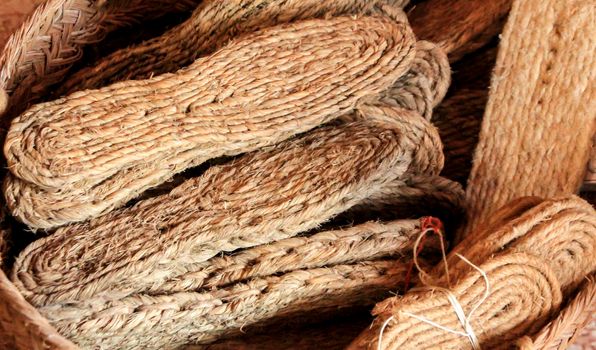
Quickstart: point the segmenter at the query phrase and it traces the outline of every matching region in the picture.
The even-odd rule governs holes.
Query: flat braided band
[[[211,158],[254,150],[308,130],[352,110],[360,98],[387,89],[406,71],[415,53],[413,35],[406,24],[381,17],[341,18],[327,20],[311,20],[267,29],[242,39],[174,74],[162,75],[148,80],[123,82],[99,90],[76,93],[64,99],[37,105],[14,121],[7,137],[5,152],[12,175],[5,183],[5,196],[13,214],[32,227],[48,228],[97,216],[121,205],[150,187],[166,181],[174,174]]]

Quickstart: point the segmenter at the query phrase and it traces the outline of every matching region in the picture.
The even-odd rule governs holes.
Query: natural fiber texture
[[[371,13],[377,4],[386,2],[386,0],[257,0],[208,0],[201,3],[188,20],[170,30],[162,36],[147,41],[139,45],[119,50],[100,60],[96,65],[83,69],[70,77],[61,88],[62,95],[82,90],[99,88],[118,81],[145,79],[161,74],[174,72],[189,65],[198,58],[215,51],[240,34],[247,33],[284,23],[311,18]],[[397,6],[403,6],[402,1],[391,1]]]
[[[475,234],[474,239],[465,239],[453,250],[448,260],[449,266],[456,279],[459,274],[469,270],[471,268],[452,254],[459,253],[466,256],[474,263],[482,262],[495,252],[508,248],[529,253],[544,259],[551,267],[563,289],[564,293],[570,292],[583,282],[584,277],[596,270],[596,212],[592,206],[576,196],[553,200],[547,200],[526,211],[520,216],[497,230],[491,230]]]
[[[508,342],[528,334],[534,334],[557,312],[562,296],[566,296],[584,281],[584,277],[596,271],[596,213],[590,205],[576,197],[555,200],[549,200],[536,204],[536,198],[526,198],[498,211],[494,220],[485,224],[480,232],[465,240],[453,249],[447,259],[450,275],[446,276],[444,266],[440,263],[431,274],[434,278],[431,285],[446,286],[455,296],[467,314],[478,304],[478,309],[469,319],[481,345],[485,348],[508,348]],[[473,349],[468,337],[448,332],[403,313],[406,312],[419,316],[460,332],[461,327],[446,292],[430,287],[405,295],[402,299],[394,298],[388,299],[376,307],[377,320],[371,330],[366,330],[353,345],[354,348],[376,348],[381,325],[391,316],[395,317],[384,330],[382,341],[384,348],[431,348],[439,345],[445,348]],[[486,300],[480,302],[485,290],[484,281],[478,270],[460,258],[458,254],[466,257],[486,273],[490,287],[490,294]],[[517,213],[521,214],[503,226],[494,226]],[[511,270],[501,263],[514,261],[516,267]],[[449,280],[456,283],[452,287],[448,287]]]
[[[238,154],[275,143],[337,117],[353,109],[360,98],[387,88],[406,71],[414,54],[414,39],[406,24],[379,17],[341,18],[327,20],[313,20],[267,29],[244,38],[172,75],[163,75],[149,80],[124,82],[95,91],[80,92],[56,101],[37,105],[14,121],[8,134],[5,150],[11,172],[19,178],[10,177],[4,188],[7,202],[13,214],[33,227],[48,228],[96,216],[123,204],[146,189],[165,181],[174,174],[217,156]],[[238,67],[232,71],[224,67]]]
[[[526,336],[517,341],[517,345],[520,350],[562,350],[567,349],[577,337],[582,329],[592,318],[596,312],[596,283],[593,275],[591,276],[565,309],[552,321],[534,336]]]
[[[62,337],[48,322],[45,318],[41,316],[37,310],[28,303],[14,286],[13,286],[0,269],[0,348],[5,349],[63,350],[77,350],[76,346],[68,340]]]
[[[433,108],[443,100],[449,86],[451,77],[449,63],[446,54],[438,46],[433,43],[425,41],[418,41],[416,47],[416,55],[408,72],[403,76],[392,86],[381,93],[379,100],[387,104],[401,107],[410,110],[418,112],[428,120],[431,118]]]
[[[436,130],[418,115],[390,107],[368,107],[369,121],[320,128],[298,139],[286,142],[267,150],[246,155],[231,163],[210,168],[203,176],[188,180],[168,194],[143,201],[133,207],[116,211],[85,223],[59,229],[53,234],[30,245],[18,258],[15,267],[15,281],[29,299],[34,289],[49,286],[49,291],[69,290],[75,285],[94,285],[88,288],[97,294],[106,289],[140,290],[171,273],[204,261],[223,251],[264,244],[310,230],[370,197],[400,197],[392,183],[413,176],[436,175],[442,167],[441,145]],[[382,116],[392,123],[382,122]]]
[[[594,82],[596,78],[596,58],[593,54],[594,40],[596,36],[596,8],[588,2],[576,0],[562,2],[555,0],[545,1],[530,0],[526,1],[515,1],[502,37],[488,102],[468,188],[469,220],[466,232],[472,232],[478,223],[490,216],[493,211],[513,198],[526,195],[536,195],[548,198],[574,193],[579,189],[584,176],[595,128],[596,92]]]
[[[478,267],[487,274],[490,285],[490,296],[480,304],[486,290],[484,278],[477,271],[467,272],[450,290],[467,313],[478,304],[470,322],[482,347],[489,349],[507,349],[510,342],[525,334],[534,332],[547,322],[560,305],[562,298],[559,284],[553,272],[548,265],[539,258],[532,255],[521,253],[509,253],[497,255]],[[434,289],[411,290],[401,298],[391,298],[377,305],[373,312],[377,317],[372,327],[359,336],[347,349],[376,349],[381,326],[389,317],[394,316],[384,329],[382,340],[382,349],[435,349],[439,347],[443,349],[473,349],[467,337],[447,332],[411,316],[407,313],[420,316],[454,330],[461,331],[461,325],[445,292]]]
[[[43,2],[45,0],[29,0],[25,1],[21,0],[3,0],[2,7],[0,10],[0,49],[4,48],[5,44],[10,36],[33,11],[37,5]],[[2,109],[0,104],[0,111]]]
[[[196,0],[171,1],[153,0],[114,1],[74,0],[49,0],[37,8],[30,18],[11,36],[0,57],[0,89],[10,93],[10,102],[8,116],[23,110],[29,102],[42,95],[52,85],[62,80],[70,67],[81,57],[82,47],[86,44],[100,41],[108,31],[140,19],[142,13],[142,20],[150,20],[171,11],[189,10],[198,4]],[[6,119],[1,126],[6,127]],[[1,115],[4,110],[0,110]]]
[[[419,39],[427,40],[438,44],[442,49],[448,53],[450,62],[456,61],[466,54],[474,51],[483,46],[500,32],[504,21],[510,9],[512,0],[496,0],[492,1],[472,0],[427,0],[415,5],[408,15],[413,29]]]
[[[258,278],[226,288],[205,292],[191,292],[160,295],[136,295],[113,301],[106,301],[101,298],[89,299],[80,303],[72,303],[45,307],[40,310],[60,332],[83,348],[102,347],[124,349],[175,349],[184,344],[209,343],[225,335],[239,334],[241,328],[275,317],[298,314],[316,319],[319,313],[333,311],[339,308],[370,305],[388,295],[388,291],[402,287],[408,264],[397,261],[377,261],[315,269],[294,271],[277,277]]]

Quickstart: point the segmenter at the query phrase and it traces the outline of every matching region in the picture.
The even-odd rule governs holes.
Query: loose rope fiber
[[[589,158],[593,136],[596,130],[596,91],[593,83],[596,79],[596,58],[593,54],[596,34],[596,8],[592,3],[579,0],[563,1],[515,1],[501,40],[490,92],[468,188],[469,221],[464,234],[474,232],[475,227],[495,210],[510,200],[519,196],[534,195],[549,198],[576,193],[580,188]]]
[[[333,267],[293,271],[282,275],[255,279],[226,288],[205,292],[190,292],[159,295],[135,295],[113,301],[106,301],[101,298],[94,298],[78,303],[46,306],[40,309],[57,330],[83,348],[102,347],[124,349],[175,349],[185,344],[210,343],[224,336],[237,335],[242,327],[251,325],[271,318],[297,314],[316,319],[320,313],[333,312],[339,308],[371,305],[388,295],[388,291],[396,289],[403,285],[403,280],[408,264],[400,261],[374,261],[348,265],[338,265]]]
[[[13,214],[32,227],[48,228],[96,216],[123,204],[143,191],[170,178],[173,174],[217,156],[237,154],[273,144],[349,112],[361,97],[384,90],[405,72],[415,53],[413,37],[406,24],[379,17],[362,17],[307,21],[267,29],[244,38],[176,73],[142,81],[129,81],[94,91],[79,92],[63,99],[37,105],[14,121],[7,137],[5,152],[12,175],[5,184],[5,196]]]
[[[525,336],[517,341],[518,349],[523,350],[561,350],[568,349],[581,330],[593,317],[596,312],[596,285],[595,276],[591,275],[586,281],[576,296],[571,301],[567,307],[552,321],[534,336]]]
[[[71,76],[60,89],[60,94],[64,95],[78,91],[98,88],[120,81],[146,79],[159,74],[174,72],[191,64],[198,58],[216,51],[238,35],[285,23],[306,19],[348,15],[370,14],[377,5],[389,2],[393,6],[401,8],[404,1],[366,0],[214,0],[206,0],[201,3],[187,21],[173,28],[163,35],[134,46],[119,50],[107,56],[94,65],[83,69]]]
[[[440,263],[431,274],[436,279],[432,284],[447,285],[449,280],[456,281],[455,287],[447,289],[468,313],[477,306],[477,312],[467,318],[482,348],[505,348],[520,337],[537,332],[558,310],[561,300],[583,282],[586,276],[596,272],[596,217],[594,209],[584,201],[576,197],[539,202],[534,198],[526,198],[515,202],[510,206],[498,211],[495,219],[482,227],[483,232],[465,240],[453,249],[446,260],[450,271],[449,277],[442,273],[446,268]],[[376,307],[378,317],[372,330],[366,330],[354,344],[352,348],[376,348],[381,327],[385,324],[382,340],[384,348],[430,348],[437,346],[451,348],[472,349],[470,340],[462,334],[451,303],[443,291],[431,288],[422,290],[423,298],[417,291],[400,299],[390,298]],[[486,273],[490,287],[489,297],[480,303],[478,296],[485,291],[486,287],[465,282],[472,277],[477,282],[482,279],[479,271]],[[513,258],[518,266],[515,271],[499,268],[494,270],[486,267],[499,261],[507,261]],[[550,284],[545,284],[543,278],[536,274],[537,261],[544,265],[537,269],[547,276]],[[503,225],[498,224],[518,213],[518,217]],[[477,299],[466,299],[466,293],[476,295]],[[465,254],[471,261],[463,261],[460,257]],[[489,317],[485,318],[483,312],[490,309]],[[479,269],[472,268],[473,264],[479,264]],[[532,307],[521,306],[528,302]],[[433,321],[433,326],[423,320]],[[387,321],[391,315],[395,319]]]
[[[197,5],[198,0],[167,1],[157,0],[107,1],[97,0],[49,0],[38,7],[28,20],[9,39],[0,57],[0,91],[7,92],[10,96],[9,110],[4,115],[1,126],[7,127],[7,117],[19,113],[33,100],[47,92],[49,87],[62,80],[72,65],[81,58],[83,45],[101,41],[108,32],[139,20],[150,20],[170,12],[189,11]],[[0,115],[6,111],[2,108]]]
[[[15,282],[28,298],[31,294],[28,290],[48,285],[51,290],[69,290],[76,284],[93,284],[92,290],[96,293],[104,289],[141,289],[153,283],[151,276],[154,271],[174,271],[188,265],[202,262],[221,252],[268,243],[310,230],[370,197],[400,197],[391,184],[413,175],[436,175],[442,167],[441,145],[436,130],[425,120],[416,114],[391,107],[370,107],[370,120],[320,128],[302,137],[265,150],[246,155],[233,162],[210,168],[203,176],[188,180],[167,194],[143,201],[132,207],[115,211],[85,223],[60,228],[51,236],[38,240],[25,249],[15,264]],[[375,113],[392,119],[392,124],[375,121]]]
[[[492,349],[507,349],[510,341],[530,332],[534,332],[547,322],[562,300],[560,286],[551,268],[539,258],[529,254],[519,253],[504,253],[497,255],[479,266],[490,282],[490,294],[484,299],[486,289],[484,277],[477,271],[469,271],[449,290],[467,313],[475,311],[469,318],[470,324],[483,348]],[[445,293],[434,289],[412,290],[402,297],[389,299],[377,305],[373,312],[377,317],[371,328],[362,333],[347,349],[377,349],[379,338],[380,328],[389,317],[393,316],[384,329],[382,339],[382,349],[473,349],[470,341],[462,335],[449,332],[411,315],[418,316],[442,326],[458,331],[462,329],[455,312]]]

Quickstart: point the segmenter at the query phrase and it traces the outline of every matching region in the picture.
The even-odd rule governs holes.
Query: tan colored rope
[[[82,90],[99,88],[119,81],[145,79],[164,73],[171,73],[191,64],[199,57],[212,53],[240,34],[248,33],[280,24],[305,19],[370,13],[377,4],[386,2],[386,0],[257,0],[206,0],[200,4],[189,19],[160,36],[135,46],[119,50],[107,56],[94,65],[83,69],[73,75],[65,82],[60,91],[62,95]],[[401,7],[400,1],[389,1]]]
[[[483,232],[465,240],[453,249],[447,259],[450,275],[446,277],[442,263],[435,268],[431,276],[436,276],[433,285],[448,286],[448,277],[456,286],[448,287],[468,315],[474,307],[478,308],[473,317],[468,317],[479,343],[484,348],[509,347],[509,342],[528,334],[533,334],[549,321],[551,316],[557,312],[562,296],[566,296],[583,282],[585,276],[596,271],[596,212],[588,203],[576,197],[556,200],[548,200],[537,204],[536,198],[528,198],[514,202],[511,206],[498,211],[496,218],[482,227]],[[382,341],[385,348],[431,348],[437,345],[466,349],[473,349],[470,341],[465,335],[452,333],[411,316],[416,315],[456,331],[463,332],[446,292],[435,289],[415,293],[402,299],[390,298],[375,308],[379,316],[375,322],[376,326],[362,334],[359,340],[353,343],[354,348],[376,348],[381,326],[392,314],[397,322],[389,321],[384,331]],[[491,293],[485,301],[480,298],[485,291],[484,281],[479,271],[472,267],[471,263],[478,265],[487,275]],[[512,271],[505,268],[487,268],[500,261],[506,261],[515,260],[518,267]],[[537,267],[551,282],[548,287],[536,272]],[[521,214],[503,226],[498,224],[517,213]],[[468,258],[471,264],[462,260],[459,254]],[[476,296],[468,300],[468,294]],[[527,302],[532,306],[520,306]],[[476,282],[468,284],[469,278]],[[539,268],[536,262],[544,265]]]
[[[534,336],[526,336],[520,339],[517,343],[519,350],[563,350],[568,348],[574,341],[582,329],[592,318],[596,312],[596,284],[595,277],[592,275],[585,283],[576,296],[571,301],[567,307],[552,321]]]
[[[589,2],[578,0],[564,1],[551,0],[547,1],[532,0],[528,1],[515,1],[501,40],[496,67],[492,80],[492,85],[468,188],[469,220],[465,233],[473,232],[475,227],[495,210],[513,198],[526,195],[535,195],[548,198],[577,192],[582,182],[596,125],[596,90],[594,82],[596,78],[596,57],[593,53],[594,41],[596,34],[596,8]]]
[[[314,20],[267,29],[244,38],[172,75],[163,75],[149,80],[120,83],[100,90],[76,93],[64,99],[37,105],[14,121],[7,137],[5,151],[12,174],[5,186],[5,196],[13,214],[33,227],[47,228],[96,216],[123,204],[143,191],[166,180],[176,173],[214,157],[241,153],[272,144],[316,126],[350,111],[361,97],[383,90],[403,74],[414,54],[414,39],[406,24],[378,17],[342,18]]]
[[[106,302],[100,298],[91,299],[77,303],[46,307],[39,309],[61,333],[84,348],[102,347],[124,349],[175,349],[185,344],[208,343],[224,336],[239,334],[242,326],[249,326],[276,317],[298,314],[315,320],[320,313],[333,312],[339,308],[370,305],[388,295],[388,291],[401,287],[408,264],[398,261],[377,261],[323,268],[293,271],[282,275],[255,279],[226,288],[205,292],[174,293],[163,295],[135,295],[115,301]]]
[[[438,44],[449,56],[451,62],[457,61],[464,55],[474,51],[483,46],[499,33],[500,33],[505,19],[511,7],[513,0],[495,0],[487,2],[480,0],[426,0],[414,6],[408,15],[413,29],[419,39],[427,40]]]
[[[392,119],[392,124],[377,122],[357,122],[320,128],[302,137],[259,152],[249,154],[231,163],[210,168],[203,176],[188,180],[168,194],[143,201],[133,207],[115,211],[88,222],[59,229],[52,235],[34,242],[20,255],[15,265],[15,282],[29,299],[32,290],[46,286],[55,291],[68,291],[75,285],[94,285],[89,289],[96,293],[105,289],[124,288],[141,289],[153,283],[152,274],[160,276],[166,271],[172,271],[204,261],[221,252],[262,244],[289,237],[313,228],[371,196],[400,197],[391,184],[414,174],[432,176],[440,171],[443,159],[437,132],[429,123],[418,115],[390,107],[369,107],[369,120],[375,120],[375,114]]]
[[[408,72],[403,76],[392,86],[380,94],[379,100],[384,103],[419,112],[423,116],[430,121],[434,107],[443,100],[449,86],[451,77],[449,63],[446,54],[436,44],[426,41],[418,41],[416,47],[416,55],[412,63]]]
[[[486,287],[484,279],[478,271],[469,271],[449,289],[467,314],[477,306],[469,320],[482,347],[489,349],[504,349],[509,347],[508,341],[514,340],[523,335],[537,330],[546,323],[558,308],[562,300],[560,286],[550,266],[539,258],[529,254],[519,253],[498,254],[479,266],[490,282],[490,295],[483,301]],[[432,349],[441,348],[474,349],[465,336],[451,333],[411,316],[416,315],[456,331],[462,331],[462,327],[452,305],[444,292],[434,289],[410,291],[400,298],[391,298],[377,305],[373,312],[377,317],[371,328],[362,333],[347,349],[376,349],[381,327],[388,318],[393,316],[384,329],[382,340],[382,349]]]

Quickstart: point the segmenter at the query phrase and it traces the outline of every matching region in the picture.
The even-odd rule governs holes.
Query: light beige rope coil
[[[370,197],[400,197],[399,189],[391,185],[394,181],[402,181],[413,174],[433,176],[441,170],[443,158],[437,132],[428,122],[414,113],[390,107],[369,107],[368,114],[370,120],[320,128],[302,137],[266,150],[247,155],[231,163],[210,168],[203,176],[186,181],[168,194],[143,201],[131,208],[121,209],[85,223],[61,228],[50,236],[36,241],[21,254],[15,265],[15,283],[27,297],[34,294],[56,293],[73,290],[74,285],[92,285],[88,290],[98,294],[101,290],[127,289],[140,290],[154,283],[153,278],[165,278],[174,271],[204,261],[221,252],[258,245],[293,236],[313,228]],[[375,121],[375,114],[393,119],[391,124]]]
[[[377,305],[373,312],[377,317],[371,328],[362,333],[347,349],[377,349],[381,327],[386,323],[382,335],[381,349],[434,349],[438,347],[446,349],[473,349],[469,340],[463,335],[444,330],[416,317],[420,317],[457,332],[462,332],[462,326],[447,296],[450,292],[462,308],[482,348],[491,349],[506,349],[511,341],[528,332],[536,331],[549,320],[562,301],[560,286],[551,268],[539,258],[529,254],[519,253],[498,254],[479,266],[490,282],[490,292],[485,299],[486,286],[484,277],[477,271],[469,271],[458,280],[448,293],[434,288],[423,288],[409,292],[401,298],[391,298]]]
[[[591,205],[576,196],[565,198],[546,200],[523,213],[520,217],[513,219],[507,224],[493,231],[485,231],[473,239],[466,239],[453,249],[453,254],[458,253],[469,256],[471,261],[477,263],[482,262],[495,252],[505,249],[512,249],[516,251],[523,251],[542,258],[549,263],[563,289],[565,295],[576,288],[583,282],[584,277],[596,270],[596,213]],[[448,261],[449,265],[457,279],[458,273],[464,273],[470,269],[452,254]]]
[[[374,261],[348,265],[339,265],[333,267],[293,271],[282,275],[254,279],[245,283],[239,283],[229,287],[206,292],[192,292],[157,295],[136,295],[114,301],[106,301],[97,297],[76,304],[52,305],[39,309],[56,328],[59,332],[83,348],[105,347],[123,349],[175,349],[185,344],[209,343],[225,335],[239,334],[242,327],[265,321],[274,317],[309,317],[316,320],[320,313],[335,312],[338,308],[370,305],[388,295],[390,291],[402,286],[408,264],[400,261]]]
[[[379,17],[343,18],[312,20],[268,29],[246,37],[172,75],[163,75],[149,80],[124,82],[95,91],[80,92],[56,101],[37,105],[14,121],[7,137],[5,152],[12,175],[5,185],[5,196],[13,214],[33,227],[48,228],[96,216],[122,204],[188,167],[218,156],[238,154],[278,142],[350,111],[361,97],[385,89],[404,73],[414,55],[413,37],[406,24]]]
[[[520,350],[561,350],[568,349],[569,347],[579,335],[582,329],[593,317],[596,310],[596,277],[593,275],[586,279],[587,280],[577,294],[563,310],[547,325],[535,335],[529,336],[525,336],[519,339],[516,344]]]
[[[318,17],[319,18],[346,15],[360,15],[373,12],[381,12],[376,6],[391,3],[392,7],[401,8],[404,1],[369,0],[219,0],[206,0],[200,4],[189,19],[160,36],[137,45],[119,50],[105,57],[94,65],[83,69],[70,76],[59,91],[61,95],[83,90],[99,88],[118,81],[146,79],[159,74],[174,72],[190,64],[199,57],[212,53],[240,34],[252,32],[280,24]]]
[[[374,322],[378,325],[370,331],[365,331],[353,345],[359,347],[376,347],[382,325],[387,322],[382,338],[383,346],[388,349],[404,347],[423,348],[439,345],[449,348],[472,349],[471,340],[466,337],[473,334],[482,348],[505,348],[511,345],[507,342],[528,334],[533,334],[549,321],[551,316],[558,311],[562,296],[566,296],[584,281],[584,277],[596,271],[596,213],[590,205],[575,196],[556,200],[538,201],[534,198],[527,198],[517,201],[497,212],[496,217],[481,227],[483,231],[459,244],[448,256],[449,276],[444,275],[445,267],[441,264],[434,268],[432,285],[445,286],[444,292],[433,286],[428,288],[432,297],[421,297],[415,293],[402,299],[390,298],[377,307],[377,314],[384,313]],[[464,300],[466,293],[481,293],[487,288],[463,283],[473,275],[476,281],[482,280],[479,270],[486,273],[490,293],[486,299]],[[519,265],[518,272],[514,273],[500,267],[494,275],[486,267],[500,260],[506,261],[514,257]],[[459,322],[453,310],[456,306],[454,300],[463,306],[467,320],[471,322],[471,331],[465,331],[449,318]],[[536,261],[544,265],[540,269],[552,282],[549,288],[544,287],[542,278],[535,273]],[[518,303],[535,304],[536,309],[521,307]],[[489,310],[491,316],[486,319],[480,310]],[[534,293],[537,285],[547,294]],[[440,312],[436,303],[451,311]],[[473,317],[468,313],[474,308],[478,308]],[[400,322],[387,321],[391,315]],[[448,287],[449,280],[455,281],[455,286]],[[436,324],[431,324],[416,317],[421,317]],[[461,256],[469,257],[470,262],[462,260]],[[450,303],[449,293],[456,295]],[[501,223],[513,217],[507,224]],[[518,298],[513,304],[508,302]],[[477,270],[472,264],[480,266]],[[447,327],[443,329],[436,325]]]

